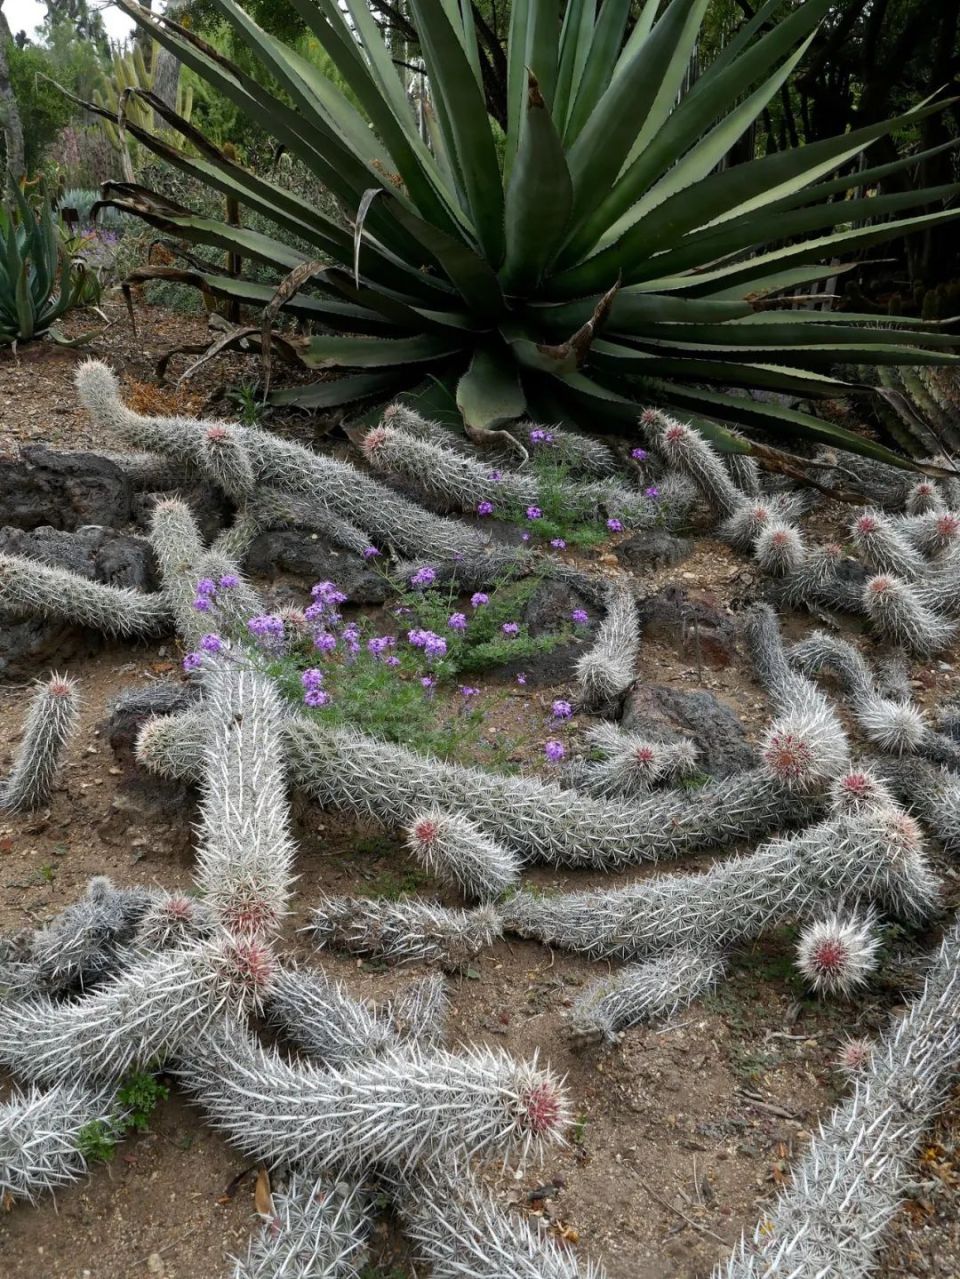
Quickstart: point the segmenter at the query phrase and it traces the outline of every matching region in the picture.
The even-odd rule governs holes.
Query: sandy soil
[[[737,956],[731,980],[669,1024],[628,1031],[616,1047],[573,1054],[564,1035],[566,1009],[597,966],[533,944],[501,943],[479,959],[473,979],[453,979],[451,1042],[488,1042],[523,1056],[536,1050],[566,1077],[577,1118],[574,1143],[519,1176],[488,1169],[498,1193],[520,1211],[537,1212],[581,1254],[603,1261],[610,1279],[689,1279],[706,1275],[744,1230],[750,1231],[821,1117],[843,1092],[831,1060],[843,1035],[878,1031],[910,991],[898,960],[918,955],[935,943],[936,931],[903,940],[880,980],[852,1003],[819,1001],[806,996],[791,970],[793,932],[785,930]],[[220,1279],[254,1225],[253,1172],[238,1180],[246,1165],[176,1092],[155,1113],[149,1132],[125,1141],[113,1161],[55,1198],[0,1214],[0,1274],[11,1279],[96,1279],[165,1275],[170,1279]],[[191,875],[191,810],[172,793],[168,803],[131,804],[128,782],[97,727],[121,689],[176,668],[170,643],[150,648],[115,645],[70,667],[83,686],[83,722],[50,809],[29,817],[0,817],[0,931],[41,924],[81,893],[91,874],[109,874],[119,883],[187,886]],[[960,1098],[939,1123],[918,1169],[917,1190],[897,1218],[883,1275],[960,1275],[957,1180]],[[290,948],[308,954],[296,932],[320,892],[369,892],[409,866],[396,840],[300,803],[295,806],[301,875],[286,936]],[[102,446],[75,406],[70,382],[77,354],[35,345],[15,360],[0,353],[0,449],[39,440],[66,448]],[[679,642],[644,644],[638,677],[688,690],[706,686],[736,711],[752,734],[764,724],[767,705],[744,660],[700,671]],[[114,326],[93,348],[122,369],[126,385],[149,397],[153,359],[172,339],[199,340],[201,320],[142,308],[139,337],[132,336],[118,308],[111,308]],[[673,580],[722,605],[750,596],[756,579],[748,562],[714,540],[702,539],[690,560],[650,577],[650,586]],[[529,737],[531,768],[549,701],[569,691],[557,686],[510,698],[490,716],[494,731]],[[419,974],[326,955],[322,961],[360,993],[380,998]],[[0,685],[0,769],[9,766],[30,689]],[[931,706],[959,691],[953,655],[913,672],[918,699]],[[377,1233],[368,1276],[396,1279],[414,1274],[387,1223]],[[653,872],[635,870],[603,877],[540,870],[531,880],[568,887],[625,883]],[[195,410],[228,369],[208,371],[179,403]],[[936,857],[954,902],[960,896],[956,871]],[[839,528],[846,512],[826,507],[816,519]],[[794,636],[810,628],[809,618],[790,616],[784,626]],[[704,857],[685,860],[681,869],[695,871],[711,861]],[[244,375],[243,359],[233,361],[228,373]],[[533,1192],[554,1186],[546,1201]]]

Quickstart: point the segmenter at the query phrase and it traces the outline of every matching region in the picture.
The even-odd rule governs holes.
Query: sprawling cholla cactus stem
[[[443,882],[457,888],[470,899],[493,900],[518,882],[520,871],[519,860],[515,853],[492,839],[474,822],[459,814],[432,807],[417,815],[405,831],[407,848],[425,869]]]
[[[960,853],[960,778],[953,770],[938,768],[924,760],[904,756],[894,761],[884,761],[880,771],[895,793],[916,812],[943,844],[947,852],[955,855]]]
[[[698,749],[688,738],[671,743],[650,741],[641,735],[624,731],[609,723],[600,723],[587,732],[586,741],[592,749],[601,753],[604,758],[587,760],[578,770],[574,780],[577,787],[599,797],[631,797],[645,794],[659,783],[688,776],[697,769]]]
[[[148,905],[138,923],[131,942],[131,951],[141,954],[176,949],[211,937],[217,931],[217,919],[209,904],[185,893],[175,892],[157,892],[152,894]]]
[[[908,493],[904,504],[905,510],[909,516],[916,516],[940,511],[944,509],[943,497],[935,481],[923,479],[915,483]]]
[[[356,953],[376,955],[385,959],[404,962],[438,962],[452,970],[458,969],[500,936],[499,918],[492,907],[482,907],[472,911],[454,910],[423,900],[410,898],[394,901],[382,898],[339,897],[325,899],[311,913],[311,930],[318,946],[328,945]]]
[[[42,617],[88,627],[106,634],[132,638],[155,637],[169,631],[172,617],[161,594],[145,594],[129,588],[111,586],[92,581],[64,569],[46,566],[34,560],[0,553],[0,609],[15,617]]]
[[[741,453],[727,453],[722,456],[723,463],[734,484],[747,498],[758,498],[761,493],[761,469],[756,459]]]
[[[872,624],[880,634],[916,654],[922,656],[942,651],[953,643],[957,634],[957,625],[949,622],[923,602],[923,596],[913,586],[891,575],[877,575],[869,580],[863,590],[863,607]]]
[[[741,622],[741,632],[760,682],[768,694],[777,713],[781,715],[802,715],[814,710],[822,712],[829,707],[824,696],[811,681],[791,668],[783,643],[778,617],[768,604],[756,604],[746,611]]]
[[[126,476],[134,490],[142,492],[165,492],[178,489],[190,481],[191,475],[188,470],[171,459],[157,453],[141,452],[118,453],[98,450],[97,455],[116,465]]]
[[[651,444],[662,456],[669,466],[689,475],[707,500],[722,518],[730,518],[744,502],[744,496],[733,483],[716,452],[700,433],[655,410],[647,410],[640,418]]]
[[[0,807],[12,810],[27,810],[39,808],[47,802],[60,772],[66,748],[76,725],[78,714],[78,701],[75,683],[66,677],[54,673],[47,682],[39,686],[31,701],[24,726],[22,741],[9,776],[0,785]]]
[[[115,1079],[155,1059],[161,1059],[185,1039],[191,1039],[225,1007],[258,1006],[275,968],[271,953],[258,943],[225,937],[194,947],[147,957],[89,995],[65,1004],[43,996],[7,1006],[0,1024],[0,1061],[28,1080],[53,1083],[92,1078]]]
[[[181,638],[190,648],[198,645],[203,635],[212,631],[236,637],[246,634],[246,620],[262,612],[262,606],[256,591],[240,579],[237,561],[215,550],[204,549],[196,521],[189,507],[179,499],[165,499],[154,506],[151,519],[150,541],[156,556],[162,577],[162,592]],[[237,579],[235,585],[203,599],[204,609],[197,609],[198,585],[205,578],[215,585],[225,576]]]
[[[800,605],[813,608],[823,607],[857,613],[863,612],[862,583],[845,572],[845,567],[856,563],[845,559],[842,548],[837,544],[831,543],[809,549],[795,569],[777,583],[777,599],[788,607]]]
[[[304,499],[289,495],[273,487],[259,486],[243,505],[243,513],[262,530],[293,527],[308,528],[322,535],[335,545],[340,546],[361,555],[371,544],[372,538],[365,530],[315,501],[309,502]]]
[[[729,1261],[715,1272],[715,1279],[766,1279],[774,1274],[809,1279],[840,1275],[847,1279],[866,1279],[875,1272],[883,1235],[914,1178],[913,1164],[924,1132],[948,1097],[960,1052],[960,926],[953,925],[933,961],[923,992],[874,1048],[855,1076],[853,1096],[837,1108],[815,1137],[790,1182],[767,1211],[750,1241],[743,1240]]]
[[[681,947],[665,954],[621,969],[591,985],[575,1002],[571,1015],[571,1035],[580,1044],[615,1039],[621,1030],[653,1018],[668,1017],[712,988],[724,975],[725,963],[720,955],[708,949]]]
[[[805,561],[806,549],[799,528],[780,520],[771,520],[759,533],[754,544],[754,557],[761,570],[778,579],[787,578],[799,572]]]
[[[692,793],[663,791],[629,801],[591,798],[549,783],[451,764],[345,729],[334,729],[296,717],[285,725],[290,780],[325,807],[345,810],[394,828],[408,825],[427,803],[458,811],[523,856],[560,865],[605,868],[679,856],[692,849],[720,846],[809,819],[823,803],[828,785],[846,766],[846,742],[838,719],[827,713],[811,718],[784,719],[770,728],[759,768],[706,784]],[[152,719],[140,730],[137,757],[148,768],[170,779],[197,779],[200,774],[205,729],[202,710]]]
[[[0,1200],[9,1206],[9,1199],[33,1200],[83,1175],[87,1166],[83,1148],[85,1135],[95,1126],[103,1136],[119,1135],[122,1108],[117,1106],[114,1087],[92,1087],[74,1082],[65,1082],[46,1091],[31,1087],[23,1093],[16,1092],[0,1106]]]
[[[938,884],[924,856],[922,835],[913,819],[896,809],[869,809],[858,814],[835,817],[791,837],[774,840],[749,855],[728,860],[697,876],[662,876],[616,890],[597,890],[546,897],[520,892],[500,906],[504,930],[598,957],[637,959],[681,947],[720,949],[752,939],[796,914],[805,914],[839,898],[872,900],[893,913],[909,919],[928,918],[937,904]]]
[[[429,1266],[430,1279],[537,1279],[603,1279],[603,1271],[588,1261],[581,1264],[571,1249],[521,1215],[500,1209],[486,1188],[479,1184],[468,1168],[427,1167],[396,1185],[393,1194],[404,1228],[413,1243],[419,1258]]]
[[[830,810],[835,815],[856,815],[871,809],[892,809],[897,807],[893,791],[873,770],[859,766],[855,766],[836,779],[830,788]]]
[[[946,556],[957,548],[960,537],[960,512],[938,509],[922,514],[903,517],[896,525],[898,532],[921,554],[934,560]]]
[[[414,1041],[423,1047],[442,1043],[446,1037],[450,1003],[444,978],[440,973],[432,973],[411,983],[386,1005],[385,1015],[401,1039]]]
[[[291,887],[294,847],[290,832],[281,734],[284,712],[274,683],[264,675],[237,662],[216,661],[205,675],[205,712],[209,733],[204,752],[200,838],[197,859],[197,882],[224,926],[233,932],[274,933],[284,915]]]
[[[98,876],[89,881],[85,897],[67,907],[47,925],[33,934],[30,946],[30,956],[37,968],[37,988],[52,994],[65,992],[73,988],[88,989],[116,970],[125,947],[130,944],[153,900],[153,895],[147,890],[135,888],[116,888],[108,877]]]
[[[928,566],[923,556],[900,532],[894,522],[881,511],[868,510],[861,513],[850,526],[851,538],[854,546],[864,563],[875,573],[895,575],[908,581],[913,581],[923,576]]]
[[[330,980],[321,969],[283,967],[275,974],[266,1003],[268,1023],[318,1060],[333,1066],[375,1055],[396,1044],[397,1038],[389,1023],[368,1004],[351,996],[340,983]]]
[[[619,584],[610,589],[605,616],[598,629],[593,645],[579,660],[576,667],[578,689],[584,705],[587,709],[597,711],[608,710],[617,703],[634,679],[640,639],[640,631],[635,600],[632,592],[626,584]]]
[[[231,1279],[358,1279],[371,1226],[371,1197],[359,1187],[336,1184],[329,1178],[315,1180],[294,1174],[285,1189],[272,1192],[272,1214],[251,1242],[246,1257],[237,1262]]]
[[[335,1070],[324,1070],[308,1062],[292,1063],[258,1044],[238,1021],[227,1019],[211,1025],[186,1045],[177,1072],[218,1126],[247,1153],[270,1164],[284,1162],[312,1170],[410,1169],[425,1159],[517,1152],[523,1157],[561,1138],[569,1121],[567,1100],[552,1072],[488,1049],[473,1049],[455,1054],[436,1050],[425,1054],[413,1045]]]
[[[190,419],[149,417],[134,413],[121,403],[115,377],[105,365],[90,360],[78,370],[77,383],[81,401],[96,422],[114,431],[130,444],[172,457],[211,479],[230,482],[230,474],[213,470],[208,445],[208,432],[228,430],[243,446],[257,484],[264,484],[322,506],[371,533],[377,545],[407,554],[447,558],[482,547],[481,539],[471,531],[430,514],[348,464],[324,456],[256,428]],[[247,496],[248,489],[227,492],[239,501]]]

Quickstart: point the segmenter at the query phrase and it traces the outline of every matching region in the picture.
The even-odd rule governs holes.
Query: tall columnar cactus
[[[590,759],[581,766],[573,777],[573,785],[598,797],[632,797],[645,794],[659,783],[681,778],[695,772],[699,752],[692,741],[684,739],[671,743],[650,741],[641,735],[624,731],[609,723],[600,723],[587,732],[586,741],[591,748],[602,755],[601,759]]]
[[[709,949],[680,947],[663,955],[619,969],[589,986],[575,1003],[571,1015],[571,1033],[575,1042],[582,1045],[603,1040],[613,1041],[623,1029],[650,1019],[669,1016],[707,992],[723,977],[726,966],[722,956]]]
[[[679,856],[692,849],[720,846],[809,819],[824,802],[829,784],[846,766],[846,742],[838,719],[827,713],[774,723],[767,735],[760,765],[755,769],[710,783],[692,793],[664,791],[630,801],[592,799],[553,784],[446,763],[355,732],[293,718],[285,726],[289,775],[293,782],[324,807],[345,810],[391,827],[406,826],[427,803],[459,811],[524,857],[560,865],[607,868]],[[199,778],[205,728],[202,710],[149,720],[138,737],[137,754],[142,764],[165,777],[184,780]]]
[[[217,661],[204,676],[206,721],[209,733],[204,751],[200,838],[197,859],[197,881],[220,921],[229,931],[269,935],[276,931],[285,913],[291,886],[294,851],[285,786],[282,733],[284,713],[275,684],[264,675],[238,663]]]
[[[537,1152],[561,1138],[569,1120],[567,1099],[552,1072],[492,1050],[475,1048],[456,1054],[440,1051],[425,1053],[408,1044],[398,1052],[351,1064],[340,1070],[324,1070],[307,1062],[292,1063],[258,1044],[238,1022],[226,1018],[190,1040],[176,1071],[212,1119],[246,1153],[269,1164],[281,1162],[313,1171],[409,1170],[422,1161],[467,1156]]]
[[[641,417],[641,423],[653,448],[659,452],[669,466],[689,475],[703,495],[721,518],[730,518],[744,502],[744,496],[733,483],[716,452],[700,433],[656,410],[646,410]]]
[[[30,957],[37,966],[37,989],[53,994],[92,987],[116,970],[125,947],[131,943],[145,914],[152,904],[153,896],[148,890],[133,888],[116,888],[107,877],[98,876],[89,881],[85,897],[67,907],[47,925],[33,934],[30,946]]]
[[[48,567],[30,559],[0,553],[0,610],[16,617],[41,617],[87,627],[105,634],[131,638],[150,638],[170,631],[171,617],[165,601],[160,594],[145,594],[129,588],[111,586],[92,581],[64,569]]]
[[[743,1240],[727,1263],[717,1268],[714,1279],[761,1279],[783,1273],[802,1279],[841,1274],[846,1279],[866,1279],[875,1273],[884,1234],[915,1177],[913,1164],[925,1131],[947,1099],[960,1057],[960,926],[955,925],[946,936],[930,968],[923,992],[876,1045],[855,1074],[853,1095],[840,1105],[821,1127],[787,1185],[767,1208],[751,1240]]]
[[[272,1213],[252,1240],[245,1257],[237,1261],[231,1279],[359,1279],[371,1225],[371,1200],[369,1194],[357,1186],[336,1185],[331,1178],[311,1179],[294,1173],[285,1189],[272,1192]]]
[[[376,1055],[396,1045],[397,1037],[389,1023],[367,1003],[350,996],[340,983],[330,980],[321,969],[281,967],[274,976],[265,1006],[269,1024],[312,1056],[330,1066],[334,1066]]]
[[[115,376],[104,364],[89,360],[78,370],[77,383],[81,402],[97,425],[109,429],[136,448],[144,448],[178,460],[208,478],[229,479],[221,470],[214,474],[207,444],[208,431],[214,430],[222,444],[224,430],[243,444],[256,484],[265,484],[320,505],[371,533],[377,545],[409,555],[423,555],[445,559],[482,548],[481,538],[460,525],[435,517],[354,467],[257,429],[193,419],[152,417],[136,414],[122,405]],[[241,490],[228,493],[241,501],[248,493],[241,484]]]
[[[863,589],[863,608],[874,627],[881,635],[917,655],[924,656],[941,651],[956,641],[957,625],[945,619],[925,603],[922,595],[916,588],[896,577],[889,575],[877,575],[870,579]]]
[[[204,548],[196,521],[189,507],[178,499],[170,498],[157,503],[152,512],[149,538],[158,562],[162,579],[162,593],[180,636],[190,648],[196,647],[205,633],[216,632],[235,637],[246,634],[246,620],[262,612],[262,606],[256,591],[240,579],[237,562],[227,556]],[[198,596],[198,584],[206,578],[215,588],[224,576],[234,580],[235,585]]]
[[[82,1176],[86,1169],[84,1139],[94,1126],[105,1137],[119,1134],[122,1107],[118,1107],[114,1087],[97,1087],[70,1081],[43,1091],[32,1086],[23,1092],[15,1092],[0,1107],[0,1201],[24,1199],[32,1201]]]
[[[579,695],[586,709],[594,711],[608,710],[615,705],[634,680],[640,640],[640,631],[635,598],[627,585],[621,584],[611,588],[607,601],[606,613],[591,647],[577,662],[576,673]]]
[[[581,1265],[572,1250],[519,1214],[507,1212],[497,1205],[487,1189],[479,1184],[468,1168],[425,1168],[394,1186],[393,1193],[399,1216],[419,1258],[428,1266],[431,1279],[549,1279],[603,1279],[603,1271],[588,1261]]]
[[[834,817],[795,835],[770,842],[749,855],[730,859],[697,876],[662,876],[616,890],[598,890],[544,897],[521,891],[499,908],[504,930],[598,957],[638,959],[682,947],[717,950],[754,938],[798,913],[806,914],[841,897],[874,901],[881,907],[907,919],[926,919],[936,907],[938,884],[925,858],[921,833],[913,819],[897,809],[869,809],[858,814]]]
[[[533,474],[508,470],[499,472],[499,479],[492,481],[490,464],[412,435],[395,427],[382,425],[371,429],[362,442],[363,455],[374,470],[400,476],[455,510],[473,512],[484,502],[491,503],[493,511],[505,505],[513,514],[538,504],[541,498],[538,480]],[[635,528],[647,527],[662,518],[662,509],[657,500],[608,481],[596,481],[590,484],[577,484],[568,480],[556,482],[571,518],[594,519],[602,512],[626,520]]]
[[[868,980],[876,966],[879,943],[874,931],[873,916],[862,917],[834,912],[809,922],[803,929],[797,947],[797,966],[807,983],[818,993],[848,995]]]
[[[61,770],[65,751],[76,726],[78,715],[78,700],[75,683],[66,677],[55,674],[34,693],[25,721],[22,740],[10,774],[0,785],[0,809],[27,810],[39,808],[48,801]]]
[[[470,899],[493,900],[518,882],[520,871],[519,859],[513,851],[490,838],[476,823],[461,815],[433,807],[418,814],[406,829],[406,845],[414,857],[425,869],[443,882],[457,888]]]
[[[420,899],[391,900],[383,898],[339,897],[324,899],[311,913],[310,927],[316,944],[401,962],[437,962],[454,971],[463,967],[477,954],[500,936],[500,921],[492,907],[481,907],[471,911],[449,909]]]
[[[225,1007],[258,1006],[275,968],[271,953],[258,943],[224,937],[194,947],[147,957],[89,995],[67,1004],[43,996],[8,1005],[0,1022],[0,1061],[26,1079],[55,1084],[79,1079],[117,1080],[130,1070],[166,1056],[175,1046],[195,1036]]]
[[[860,514],[851,524],[850,531],[853,544],[866,566],[875,573],[894,575],[908,581],[914,581],[923,576],[928,566],[923,556],[900,532],[894,522],[880,511],[868,510]]]

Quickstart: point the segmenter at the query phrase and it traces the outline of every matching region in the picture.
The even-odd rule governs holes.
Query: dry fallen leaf
[[[263,1217],[273,1217],[274,1211],[269,1174],[265,1166],[261,1165],[258,1170],[254,1195],[256,1211]]]

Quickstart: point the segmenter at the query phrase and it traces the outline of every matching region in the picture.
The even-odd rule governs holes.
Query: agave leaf
[[[630,0],[603,0],[590,48],[580,79],[572,96],[572,104],[564,135],[565,144],[569,147],[575,142],[610,81],[622,44],[627,21],[630,14]],[[654,16],[660,0],[646,0],[643,13]]]
[[[477,349],[468,368],[457,385],[456,400],[467,429],[480,432],[489,431],[515,420],[524,414],[526,404],[515,365],[504,347],[483,346]]]
[[[560,21],[558,0],[536,0],[533,6],[528,31],[526,62],[530,73],[536,80],[548,114],[552,112],[558,73]]]
[[[571,102],[572,96],[580,82],[589,53],[593,35],[595,16],[595,0],[570,0],[565,9],[560,38],[559,64],[556,89],[551,113],[559,132],[563,134]]]
[[[306,387],[300,386],[270,392],[269,402],[277,407],[292,406],[317,409],[337,408],[374,398],[388,397],[411,382],[410,374],[391,369],[387,371],[350,375],[316,383]]]
[[[340,336],[315,336],[308,339],[301,357],[306,367],[318,369],[399,367],[436,360],[455,353],[459,347],[452,337],[425,334],[408,338],[393,339]]]

